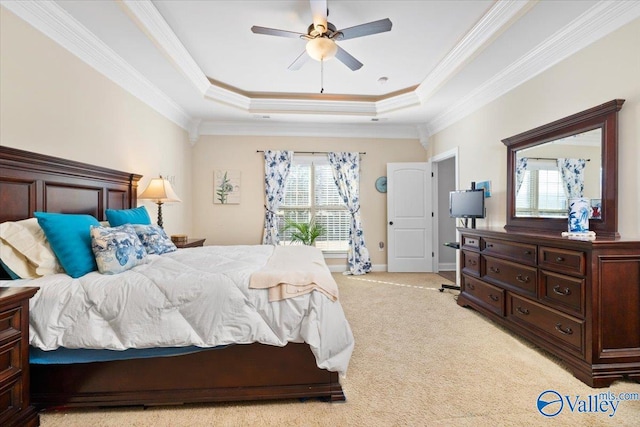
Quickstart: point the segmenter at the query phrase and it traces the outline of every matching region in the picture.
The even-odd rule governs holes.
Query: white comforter
[[[290,342],[305,342],[309,344],[320,368],[345,373],[354,345],[352,333],[339,301],[332,301],[319,291],[276,302],[269,302],[267,289],[248,289],[251,273],[263,267],[274,250],[272,246],[207,246],[198,248],[184,249],[164,255],[149,255],[149,262],[117,275],[104,275],[94,272],[77,279],[60,273],[31,281],[27,285],[41,287],[30,303],[30,344],[44,350],[53,350],[59,347],[120,350],[134,348],[195,346],[208,347],[237,343],[260,343],[283,346]]]

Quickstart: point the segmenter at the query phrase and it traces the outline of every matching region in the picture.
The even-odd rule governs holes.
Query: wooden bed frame
[[[30,391],[32,404],[40,409],[58,407],[180,404],[184,403],[305,398],[317,397],[332,401],[344,401],[345,397],[337,373],[318,368],[308,344],[289,343],[284,348],[259,344],[237,345],[178,356],[65,365],[30,365],[31,372]],[[105,220],[105,208],[126,209],[136,206],[137,184],[142,175],[132,174],[6,147],[0,147],[0,222],[21,220],[32,217],[35,211],[91,214],[101,221]]]

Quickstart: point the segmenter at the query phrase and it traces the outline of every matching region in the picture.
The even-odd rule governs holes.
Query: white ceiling
[[[304,50],[305,40],[254,34],[250,29],[254,25],[304,33],[312,22],[309,0],[254,1],[190,0],[98,0],[16,1],[2,0],[2,4],[189,132],[193,142],[202,134],[253,134],[359,136],[418,138],[425,143],[428,137],[640,15],[640,1],[577,0],[508,1],[504,0],[350,1],[328,0],[329,21],[341,29],[385,18],[392,20],[392,31],[338,42],[340,46],[365,65],[354,72],[336,59],[325,61],[322,74],[320,63],[310,59],[298,72],[286,69]]]

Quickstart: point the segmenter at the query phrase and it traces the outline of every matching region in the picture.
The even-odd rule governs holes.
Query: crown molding
[[[74,55],[133,95],[185,130],[192,119],[182,108],[125,61],[110,48],[53,1],[9,1],[3,0],[0,4],[47,36]]]
[[[514,19],[524,13],[538,1],[531,0],[523,1],[505,0],[496,2],[482,18],[438,64],[429,74],[416,90],[418,96],[422,102],[426,102],[430,97],[466,63],[473,59],[478,52],[492,39],[496,37],[515,21]]]
[[[293,136],[326,137],[362,138],[377,139],[418,139],[419,135],[417,127],[413,125],[361,124],[332,124],[328,127],[326,123],[273,122],[262,121],[258,123],[254,122],[222,121],[208,121],[200,123],[199,130],[199,135],[255,136]]]
[[[472,91],[465,97],[427,123],[431,135],[440,131],[460,120],[485,105],[501,96],[598,40],[640,16],[640,2],[634,1],[619,1],[613,2],[605,0],[599,2],[569,24],[544,41],[501,72]]]

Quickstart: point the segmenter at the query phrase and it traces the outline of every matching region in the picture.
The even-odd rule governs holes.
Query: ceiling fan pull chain
[[[324,79],[323,74],[323,70],[324,58],[321,58],[321,88],[320,93],[322,94],[324,91],[324,85],[323,83]]]

